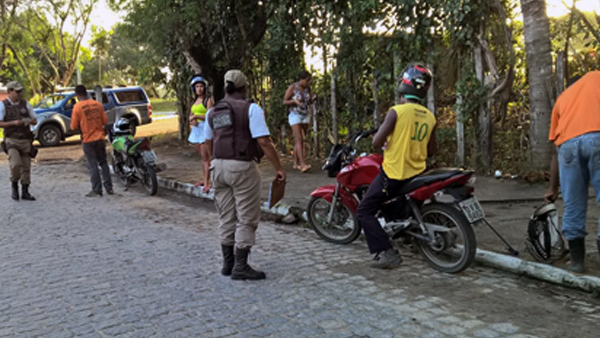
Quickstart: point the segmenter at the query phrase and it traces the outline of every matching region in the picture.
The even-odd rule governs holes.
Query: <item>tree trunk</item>
[[[551,145],[548,141],[551,113],[552,83],[553,79],[551,49],[549,30],[549,22],[546,12],[546,5],[545,0],[521,0],[521,4],[524,23],[524,35],[526,48],[528,75],[530,87],[529,95],[530,103],[530,118],[531,122],[530,131],[530,161],[533,169],[547,170],[550,162]]]
[[[475,162],[482,167],[479,169],[487,173],[490,171],[492,165],[491,132],[491,115],[486,102],[479,105],[478,114],[478,146],[479,152],[476,157],[480,158]],[[481,84],[485,83],[484,74],[484,64],[482,50],[480,46],[474,47],[474,53],[475,69],[476,75]]]
[[[379,128],[381,120],[380,112],[379,111],[378,88],[378,80],[376,75],[374,71],[373,76],[373,86],[372,84],[373,91],[374,109],[373,113],[374,125],[375,128]]]
[[[339,129],[338,127],[337,112],[337,107],[336,100],[337,102],[336,93],[336,76],[334,70],[331,73],[331,105],[332,127],[332,133],[334,144],[338,144],[338,133]]]

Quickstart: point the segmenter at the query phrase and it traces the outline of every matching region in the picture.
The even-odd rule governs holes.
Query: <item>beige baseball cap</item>
[[[10,81],[12,82],[8,82],[6,86],[7,90],[14,90],[18,91],[23,90],[23,86],[17,81]]]
[[[235,85],[236,89],[241,88],[248,85],[247,79],[245,75],[239,70],[228,70],[224,77],[225,83],[230,82],[231,82]]]

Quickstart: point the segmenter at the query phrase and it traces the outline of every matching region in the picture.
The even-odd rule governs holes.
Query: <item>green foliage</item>
[[[462,99],[459,106],[458,104],[454,109],[460,110],[464,117],[463,123],[467,122],[472,119],[476,119],[479,107],[486,102],[489,92],[489,88],[481,83],[476,76],[472,64],[468,62],[462,69],[460,80],[456,83],[456,92]]]

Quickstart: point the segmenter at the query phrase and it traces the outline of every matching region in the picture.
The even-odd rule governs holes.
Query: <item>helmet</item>
[[[397,81],[398,83],[398,93],[408,98],[423,100],[426,96],[432,80],[432,75],[430,70],[420,63],[412,62],[403,70]]]
[[[534,212],[529,221],[525,243],[527,251],[537,260],[541,262],[553,262],[563,257],[567,252],[564,239],[558,228],[558,213],[556,207],[552,202],[537,208]]]
[[[117,134],[130,131],[130,120],[126,118],[122,117],[115,122],[113,126],[113,131]]]
[[[194,76],[192,80],[191,81],[190,85],[192,93],[195,94],[195,85],[198,83],[203,83],[205,88],[205,91],[208,86],[208,82],[201,76]]]

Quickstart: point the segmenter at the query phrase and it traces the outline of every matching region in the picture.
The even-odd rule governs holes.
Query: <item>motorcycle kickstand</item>
[[[483,219],[483,222],[495,233],[497,237],[499,237],[502,241],[507,247],[508,248],[506,248],[508,252],[515,256],[519,256],[519,252],[512,247],[495,229],[486,219]]]

